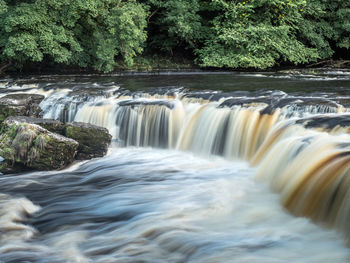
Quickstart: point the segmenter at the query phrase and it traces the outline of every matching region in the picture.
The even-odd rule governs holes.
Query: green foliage
[[[208,41],[202,49],[198,50],[199,60],[203,66],[228,67],[235,68],[254,68],[263,69],[274,66],[280,60],[292,62],[296,64],[311,61],[317,57],[316,51],[306,47],[300,42],[290,33],[290,29],[286,26],[275,27],[262,24],[258,26],[250,26],[244,29],[238,28],[235,30],[228,30],[224,31],[219,35]]]
[[[350,49],[350,2],[337,0],[332,1],[326,0],[83,0],[30,0],[24,1],[0,0],[0,69],[10,61],[19,68],[29,62],[38,62],[71,65],[94,68],[99,71],[110,72],[117,66],[131,68],[135,58],[146,48],[148,55],[173,55],[184,51],[188,57],[194,57],[197,64],[207,67],[250,68],[264,69],[284,63],[291,64],[302,64],[333,57],[335,51]]]
[[[238,0],[176,1],[148,0],[151,12],[149,19],[149,47],[155,52],[160,50],[165,51],[170,51],[179,46],[183,49],[190,49],[197,57],[196,62],[202,66],[215,67],[242,68],[251,68],[264,69],[283,63],[303,64],[322,59],[329,58],[333,55],[335,46],[349,48],[349,5],[347,1],[307,0]]]
[[[4,0],[0,0],[0,15],[4,14],[7,10],[7,5],[5,1]]]
[[[309,43],[317,48],[322,58],[330,57],[333,53],[334,46],[349,49],[350,47],[350,2],[337,0],[332,1],[322,0],[311,0],[306,7],[308,12],[308,16],[304,16],[304,23],[300,23],[297,25],[301,37],[309,41]]]
[[[78,65],[82,67],[91,66],[100,71],[110,72],[115,66],[115,59],[119,54],[130,65],[133,61],[133,57],[142,51],[142,46],[146,39],[146,34],[145,30],[147,13],[141,4],[131,1],[92,0],[86,1],[75,1],[71,0],[55,1],[38,0],[28,3],[24,3],[8,6],[8,11],[0,19],[0,31],[1,35],[0,48],[2,60],[11,60],[21,66],[28,61],[38,62],[43,61],[51,61],[59,63]]]
[[[198,62],[203,66],[227,67],[238,68],[253,68],[264,69],[273,66],[282,61],[291,62],[295,64],[304,63],[316,60],[319,56],[316,49],[309,47],[299,40],[294,25],[303,20],[302,15],[302,10],[305,6],[305,1],[301,0],[264,0],[232,1],[216,0],[217,8],[224,11],[218,14],[213,20],[213,29],[212,33],[205,42],[203,47],[196,51],[199,57]]]

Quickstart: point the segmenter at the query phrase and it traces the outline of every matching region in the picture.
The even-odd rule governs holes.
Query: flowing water
[[[9,93],[39,93],[46,96],[41,105],[45,118],[87,122],[108,128],[114,139],[108,156],[74,164],[63,171],[35,172],[0,177],[0,262],[329,262],[349,262],[350,212],[350,72],[343,71],[337,72],[331,71],[316,75],[204,73],[110,76],[50,76],[0,81],[0,97]]]

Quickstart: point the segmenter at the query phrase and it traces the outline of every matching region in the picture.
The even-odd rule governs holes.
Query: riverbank
[[[201,67],[195,64],[193,60],[182,56],[172,57],[154,55],[152,56],[145,56],[135,57],[133,65],[127,65],[121,60],[116,62],[117,65],[113,71],[109,73],[102,73],[92,69],[93,68],[85,68],[56,64],[34,63],[28,64],[20,70],[10,67],[0,75],[0,77],[18,77],[32,75],[73,75],[96,75],[109,76],[119,74],[152,73],[156,74],[160,72],[245,72],[262,72],[297,74],[316,74],[337,69],[345,71],[350,71],[350,60],[325,60],[315,63],[298,66],[290,65],[284,65],[263,70],[251,68],[239,68],[235,69],[229,68],[205,67]]]

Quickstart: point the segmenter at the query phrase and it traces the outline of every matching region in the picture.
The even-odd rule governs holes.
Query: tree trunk
[[[0,76],[3,76],[5,72],[6,68],[7,68],[13,64],[11,63],[13,62],[9,61],[6,63],[0,64]]]

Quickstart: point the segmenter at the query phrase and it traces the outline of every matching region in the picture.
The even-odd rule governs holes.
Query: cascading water
[[[19,217],[20,226],[28,235],[19,234],[18,239],[11,239],[7,248],[0,248],[0,260],[20,259],[19,252],[28,254],[28,260],[47,262],[39,258],[45,256],[52,262],[256,262],[325,262],[331,259],[337,262],[349,262],[350,251],[341,244],[341,238],[334,232],[330,232],[308,222],[307,218],[337,230],[348,240],[350,236],[348,221],[350,217],[350,126],[349,99],[346,95],[328,92],[314,94],[286,93],[281,91],[221,92],[206,91],[199,92],[171,86],[165,88],[131,92],[111,84],[105,85],[91,84],[91,91],[84,85],[61,85],[46,87],[28,87],[25,92],[40,92],[47,97],[41,104],[45,118],[86,122],[108,128],[114,139],[113,153],[104,158],[87,162],[68,171],[21,175],[15,179],[2,178],[0,191],[5,193],[6,200],[16,200],[18,194],[23,195],[33,208]],[[265,181],[278,194],[281,203],[295,218],[284,212],[276,201],[277,196],[265,189]],[[19,239],[26,249],[14,249]],[[300,259],[300,250],[304,245],[309,248]],[[40,240],[33,238],[35,231],[41,235]],[[46,193],[48,200],[42,200],[42,193]],[[31,215],[29,222],[25,214]]]
[[[166,148],[173,148],[183,151],[188,151],[203,155],[221,155],[228,159],[246,159],[259,168],[258,173],[260,178],[267,178],[274,190],[281,193],[283,205],[296,215],[309,217],[317,221],[324,221],[337,227],[350,236],[350,230],[347,230],[347,219],[350,215],[342,206],[350,208],[350,198],[340,192],[350,174],[346,175],[350,169],[348,142],[350,138],[347,134],[341,136],[323,135],[327,130],[322,130],[322,120],[319,125],[322,131],[304,130],[301,121],[293,121],[293,119],[303,120],[307,116],[345,112],[347,108],[329,99],[314,97],[300,97],[284,96],[252,98],[242,98],[222,97],[216,101],[204,100],[200,97],[189,99],[186,93],[181,91],[175,91],[175,96],[144,94],[140,93],[135,96],[124,96],[120,94],[107,98],[85,103],[78,110],[70,106],[68,112],[71,120],[86,122],[108,128],[120,146],[126,147],[130,146]],[[45,110],[47,103],[52,104],[52,98],[56,95],[51,95],[41,104]],[[340,128],[349,128],[350,120],[345,125],[333,118]],[[350,118],[350,115],[343,115],[343,118]],[[68,105],[72,105],[72,101],[68,100]],[[324,115],[331,119],[333,115]],[[338,218],[337,214],[341,215],[342,219]],[[332,143],[336,139],[339,143]],[[59,113],[62,109],[58,108]]]

